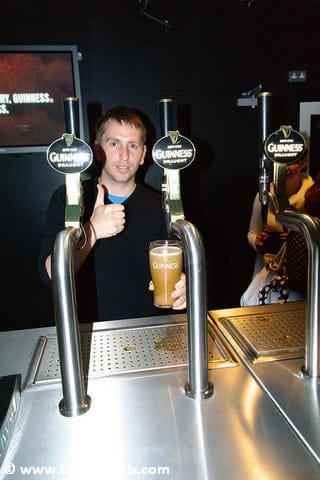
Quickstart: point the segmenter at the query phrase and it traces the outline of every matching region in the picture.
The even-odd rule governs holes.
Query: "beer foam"
[[[156,247],[151,250],[150,253],[153,255],[161,257],[168,256],[173,256],[178,254],[181,253],[181,249],[179,247],[173,246],[168,246],[168,247],[164,249],[163,247]]]

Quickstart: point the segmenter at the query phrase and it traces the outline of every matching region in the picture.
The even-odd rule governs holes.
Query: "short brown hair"
[[[146,127],[137,111],[128,107],[124,106],[116,106],[106,111],[98,120],[96,124],[96,139],[100,144],[104,132],[106,123],[110,120],[116,121],[118,124],[125,123],[131,125],[142,131],[141,132],[142,140],[145,145],[147,137],[147,131]]]

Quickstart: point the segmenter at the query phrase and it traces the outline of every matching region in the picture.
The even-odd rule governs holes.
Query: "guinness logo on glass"
[[[306,149],[306,142],[302,134],[292,129],[290,125],[288,126],[282,125],[279,130],[273,133],[267,137],[264,143],[264,152],[268,159],[274,162],[285,163],[295,163],[304,156]]]
[[[48,147],[47,154],[47,161],[52,168],[60,173],[66,174],[75,173],[80,173],[86,170],[91,165],[93,157],[92,151],[88,144],[77,138],[72,134],[64,134],[61,138],[55,141]]]
[[[168,131],[167,135],[159,139],[155,144],[152,151],[152,157],[156,164],[162,168],[166,169],[179,170],[187,167],[191,164],[195,157],[195,148],[192,142],[185,137],[180,135],[178,131]]]

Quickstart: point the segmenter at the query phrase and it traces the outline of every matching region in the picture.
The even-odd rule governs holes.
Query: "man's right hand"
[[[125,221],[125,217],[124,206],[121,204],[104,204],[105,192],[104,188],[101,184],[97,184],[98,193],[90,221],[96,240],[104,238],[108,238],[117,235],[124,229]]]

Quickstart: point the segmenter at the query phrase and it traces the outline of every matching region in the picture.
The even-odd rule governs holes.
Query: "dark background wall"
[[[196,224],[203,236],[208,261],[208,292],[209,308],[237,306],[242,292],[249,282],[254,256],[247,243],[246,237],[253,199],[258,187],[258,126],[257,109],[236,107],[236,100],[242,93],[260,84],[273,95],[273,124],[274,130],[284,123],[299,129],[299,102],[320,100],[320,49],[319,34],[320,2],[304,0],[299,1],[179,0],[149,0],[145,13],[171,24],[168,28],[140,12],[143,3],[135,0],[47,1],[2,0],[0,38],[1,44],[73,44],[82,54],[80,70],[86,141],[91,142],[94,120],[101,111],[116,104],[126,104],[140,109],[147,115],[153,128],[150,144],[159,136],[158,99],[168,97],[174,99],[179,132],[194,141],[197,151],[195,162],[182,173],[182,192],[186,218]],[[0,326],[1,330],[48,325],[53,323],[50,292],[40,285],[37,275],[36,262],[43,229],[46,209],[52,190],[64,180],[48,166],[44,155],[0,156],[1,186],[1,289]],[[307,69],[306,83],[290,84],[287,78],[288,70]]]

